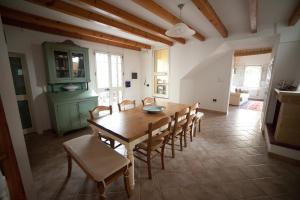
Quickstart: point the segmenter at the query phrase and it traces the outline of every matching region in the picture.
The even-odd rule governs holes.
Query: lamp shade
[[[178,23],[173,26],[173,27],[166,31],[166,35],[172,37],[187,37],[191,36],[195,34],[195,31],[189,28],[186,24],[182,23]]]

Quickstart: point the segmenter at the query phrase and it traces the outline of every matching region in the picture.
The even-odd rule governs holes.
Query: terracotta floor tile
[[[254,180],[255,184],[265,192],[266,194],[271,195],[275,195],[287,193],[289,192],[288,187],[284,182],[279,179],[275,178],[266,178],[262,179],[258,179]]]
[[[171,158],[170,146],[166,147],[165,170],[161,170],[161,165],[159,156],[152,161],[152,170],[153,180],[148,180],[147,165],[139,160],[135,160],[135,170],[136,186],[130,200],[165,200],[169,199],[206,200],[228,200],[232,199],[247,200],[274,200],[299,199],[300,167],[272,158],[268,156],[263,136],[260,131],[260,113],[231,107],[227,115],[206,112],[202,125],[202,129],[193,140],[193,142],[188,141],[187,146],[183,151],[176,151],[176,158]],[[38,199],[44,200],[71,199],[99,199],[96,186],[93,181],[89,180],[79,167],[74,162],[71,176],[66,182],[67,166],[66,155],[62,146],[63,142],[75,137],[91,133],[88,128],[67,134],[63,137],[58,137],[50,131],[42,135],[34,134],[25,135],[34,181],[38,195]],[[107,190],[108,200],[115,199],[128,199],[125,192],[122,177],[109,186]],[[121,154],[126,156],[126,151],[122,145],[117,151]]]

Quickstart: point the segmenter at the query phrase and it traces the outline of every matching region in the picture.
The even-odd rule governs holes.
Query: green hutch
[[[98,103],[98,96],[89,90],[88,84],[90,81],[88,49],[78,46],[71,41],[68,40],[62,43],[44,42],[43,45],[47,70],[48,90],[48,94],[47,94],[52,126],[60,136],[69,131],[79,129],[87,126],[87,120],[89,116],[89,110],[92,110]]]

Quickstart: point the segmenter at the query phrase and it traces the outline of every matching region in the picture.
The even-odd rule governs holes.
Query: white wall
[[[142,98],[153,95],[153,77],[152,79],[153,72],[154,60],[153,56],[153,52],[152,50],[149,50],[142,52],[142,67],[141,80],[142,84],[141,88],[142,92]]]
[[[12,26],[5,25],[4,27],[6,36],[8,43],[8,52],[24,53],[26,57],[33,100],[33,121],[36,127],[36,132],[41,133],[45,130],[51,129],[51,126],[46,96],[47,89],[46,70],[44,60],[43,51],[41,46],[44,41],[55,42],[62,42],[68,39],[80,46],[89,48],[89,57],[91,81],[90,86],[91,89],[95,89],[96,85],[95,74],[95,59],[94,52],[97,51],[108,52],[122,54],[124,57],[124,80],[130,80],[132,81],[131,88],[124,88],[124,97],[127,98],[139,100],[141,96],[141,52],[123,49],[115,47],[71,38],[24,29]],[[136,71],[139,75],[137,80],[131,80],[131,73]]]
[[[187,79],[181,79],[180,102],[190,104],[192,104],[196,102],[200,102],[200,107],[211,110],[227,113],[231,75],[232,62],[233,52],[232,50],[228,50],[214,57],[208,62],[206,62],[197,68],[201,68],[193,71],[191,75],[189,75]],[[217,100],[216,102],[213,102],[213,98]]]
[[[169,48],[170,60],[169,59],[170,64],[169,91],[169,99],[174,102],[180,102],[180,80],[196,66],[204,60],[213,52],[223,43],[223,38],[220,39],[208,40],[204,42],[200,42],[194,39],[189,40],[186,44],[176,44]],[[152,78],[153,68],[153,50],[143,51],[142,59],[143,67],[143,74],[142,84],[146,80],[150,85],[150,87],[143,86],[144,89],[143,96],[153,96],[153,82]]]
[[[200,102],[200,107],[210,110],[221,111],[219,112],[227,113],[228,106],[229,100],[229,95],[230,87],[233,51],[231,50],[215,58],[213,63],[202,71],[196,79],[196,83],[195,85],[198,98],[197,102]],[[218,102],[213,102],[214,97]]]
[[[36,200],[36,195],[32,178],[32,174],[31,171],[26,147],[24,137],[19,113],[17,103],[10,66],[8,56],[7,46],[5,41],[2,22],[0,17],[0,44],[1,48],[0,53],[0,76],[1,74],[0,83],[0,94],[2,101],[10,134],[14,150],[16,157],[22,180],[26,195],[28,200]]]
[[[300,39],[299,41],[281,42],[279,43],[277,52],[274,63],[270,91],[270,96],[267,114],[267,118],[266,122],[270,124],[273,120],[274,113],[275,111],[276,101],[276,97],[274,91],[273,93],[274,88],[278,88],[281,80],[286,80],[292,83],[298,84],[300,81],[299,70],[300,72],[300,58],[299,54],[300,50]]]

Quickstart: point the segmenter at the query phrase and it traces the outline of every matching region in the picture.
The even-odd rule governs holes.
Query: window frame
[[[123,100],[124,96],[125,87],[124,76],[124,55],[121,53],[104,51],[100,50],[95,50],[94,53],[94,62],[95,69],[94,67],[95,73],[95,89],[96,93],[103,92],[102,90],[105,88],[99,88],[98,86],[98,82],[97,73],[98,73],[97,69],[97,65],[96,54],[98,53],[103,54],[107,54],[108,56],[109,75],[109,88],[112,88],[112,90],[119,88],[121,88],[122,96],[123,97],[119,97],[118,101],[119,101]],[[121,58],[121,79],[122,77],[121,83],[121,87],[112,87],[111,72],[111,56],[113,55],[122,57]]]
[[[169,88],[170,82],[170,48],[166,47],[160,47],[162,48],[157,48],[153,50],[153,60],[152,77],[153,86],[152,90],[153,96],[159,98],[163,98],[168,99],[170,94],[170,86]],[[155,51],[159,51],[160,50],[167,50],[168,52],[168,72],[156,72],[156,68]],[[169,81],[165,84],[167,89],[165,90],[167,91],[165,95],[161,94],[155,93],[156,89],[156,84],[157,86],[155,79],[158,76],[167,76],[168,80]]]

